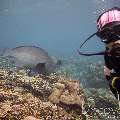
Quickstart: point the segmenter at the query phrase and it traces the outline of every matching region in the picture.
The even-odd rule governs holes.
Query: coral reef
[[[88,62],[72,58],[63,62],[63,66],[56,72],[58,73],[53,73],[48,76],[42,75],[34,75],[31,77],[26,75],[26,70],[23,69],[18,71],[11,71],[15,69],[14,65],[5,64],[9,61],[1,61],[0,72],[0,120],[57,120],[114,120],[112,119],[119,120],[120,118],[120,111],[118,108],[118,102],[107,87],[106,87],[102,73],[102,69],[103,64],[100,60],[96,62]]]
[[[85,101],[85,96],[81,88],[80,87],[79,81],[73,80],[60,80],[56,83],[55,84],[55,85],[53,89],[53,91],[49,97],[49,100],[52,101],[52,102],[57,104],[58,103],[62,103],[68,105],[77,105],[81,107],[82,107],[82,104],[83,106],[85,102],[84,99]]]
[[[31,77],[26,76],[24,72],[24,71],[25,70],[14,73],[9,74],[9,71],[6,71],[0,70],[0,77],[1,75],[0,84],[0,119],[5,120],[32,120],[36,119],[45,120],[66,120],[70,119],[77,120],[81,120],[82,118],[82,113],[79,111],[82,111],[82,105],[81,101],[84,101],[85,96],[83,91],[80,87],[80,85],[78,81],[73,80],[73,81],[68,79],[63,76],[59,76],[54,74],[49,75],[51,76],[38,75]],[[61,94],[56,92],[55,93],[55,89],[61,90],[63,92],[60,96],[56,94]],[[60,102],[53,101],[53,99],[57,96],[59,96],[58,100]],[[78,110],[77,112],[72,108],[76,108],[76,106],[80,106],[76,109]]]

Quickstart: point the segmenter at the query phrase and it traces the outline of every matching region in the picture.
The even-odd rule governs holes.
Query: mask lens
[[[120,22],[112,22],[114,23],[110,23],[106,25],[101,29],[103,30],[98,31],[97,36],[101,38],[102,40],[102,42],[107,43],[112,42],[110,41],[115,41],[119,39],[120,39]]]
[[[101,41],[105,43],[110,42],[108,41],[111,35],[110,36],[110,31],[105,29],[106,30],[102,30],[102,31],[98,33],[98,37],[99,37],[103,40]]]
[[[106,40],[108,39],[102,39],[101,41],[105,43],[109,42]]]

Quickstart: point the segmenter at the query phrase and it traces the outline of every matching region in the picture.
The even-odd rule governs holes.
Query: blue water
[[[0,0],[0,48],[10,48],[23,45],[35,45],[43,48],[51,54],[53,55],[64,56],[69,56],[78,55],[76,51],[77,48],[79,48],[79,44],[86,38],[91,34],[97,30],[96,25],[96,20],[99,14],[105,10],[114,6],[116,6],[120,7],[120,0]],[[90,51],[92,51],[104,49],[103,45],[98,38],[95,37],[92,41],[88,43],[87,48],[84,49]]]
[[[103,57],[86,57],[78,55],[77,50],[79,46],[88,36],[97,31],[96,21],[99,15],[104,11],[110,8],[115,6],[120,7],[120,0],[64,0],[0,0],[0,50],[6,48],[13,48],[19,46],[30,45],[34,45],[42,48],[46,50],[50,55],[55,56],[63,61],[63,65],[61,68],[61,72],[75,79],[82,80],[82,83],[85,87],[90,81],[84,82],[85,79],[91,79],[91,75],[95,79],[103,80],[103,70],[104,62]],[[94,52],[104,50],[104,45],[98,37],[93,37],[93,39],[86,44],[82,49],[82,51],[87,52]],[[95,74],[97,64],[99,67],[100,74]],[[6,66],[6,62],[3,61],[2,66],[8,67],[10,65]],[[91,64],[96,68],[91,68]],[[93,59],[97,61],[95,63]],[[99,65],[99,59],[101,64]]]
[[[99,15],[104,11],[110,8],[115,6],[120,7],[120,0],[83,0],[85,1],[77,0],[21,0],[0,0],[0,49],[7,48],[13,48],[17,46],[34,45],[42,48],[46,50],[49,54],[53,56],[57,56],[57,58],[62,60],[63,64],[60,71],[64,73],[67,76],[69,76],[74,79],[82,80],[83,85],[92,84],[88,82],[90,81],[84,82],[84,79],[92,79],[90,75],[94,73],[92,77],[96,80],[96,75],[98,79],[103,80],[103,70],[104,62],[103,57],[92,57],[91,58],[87,57],[79,56],[77,50],[79,46],[88,36],[97,31],[96,21]],[[82,51],[87,52],[93,52],[104,50],[104,45],[99,38],[95,37],[85,45],[82,49]],[[100,75],[95,73],[97,65],[95,64],[99,64],[99,60],[101,65],[97,70],[100,71]],[[1,64],[6,67],[6,62]],[[91,68],[91,65],[95,67],[96,68]],[[93,58],[96,60],[94,63]]]
[[[63,73],[67,76],[73,78],[71,79],[76,79],[81,80],[83,85],[87,86],[91,84],[90,80],[95,79],[100,81],[104,79],[103,74],[103,70],[104,62],[103,57],[88,57],[78,56],[77,50],[79,46],[88,36],[97,31],[96,21],[99,15],[104,11],[110,8],[115,6],[120,7],[120,0],[83,0],[85,1],[79,0],[22,0],[0,0],[0,51],[4,48],[13,48],[19,46],[30,45],[34,45],[42,48],[46,50],[50,55],[55,56],[62,61],[63,64],[59,72]],[[82,49],[82,51],[87,52],[94,52],[104,50],[104,45],[99,38],[95,37],[85,45]],[[9,68],[9,63],[7,67],[5,63],[10,61],[8,60],[3,60],[3,63],[1,62],[2,67]],[[93,58],[96,59],[94,63]]]

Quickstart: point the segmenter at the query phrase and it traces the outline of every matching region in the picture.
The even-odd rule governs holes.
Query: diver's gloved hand
[[[106,76],[110,76],[112,72],[112,70],[111,70],[105,66],[104,67],[104,75]]]

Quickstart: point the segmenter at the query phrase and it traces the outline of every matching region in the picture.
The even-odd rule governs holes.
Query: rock
[[[61,102],[68,105],[73,105],[78,104],[76,105],[82,106],[84,104],[84,100],[83,96],[75,95],[64,95],[64,94],[60,96],[60,102]]]
[[[51,103],[59,103],[59,99],[62,93],[65,88],[65,85],[60,83],[55,83],[55,86],[54,86],[52,94],[49,96],[49,100],[53,102]]]
[[[49,99],[51,102],[56,104],[60,102],[60,99],[59,99],[63,91],[64,90],[62,90],[55,88],[54,88],[52,93],[49,97]]]
[[[41,120],[39,119],[38,119],[32,116],[26,116],[28,117],[24,118],[24,120]]]
[[[80,85],[79,81],[73,80],[60,80],[59,82],[55,84],[53,91],[49,97],[49,100],[53,103],[57,103],[55,104],[62,103],[68,105],[77,105],[81,107],[82,107],[83,104],[84,106],[85,101],[85,97],[84,93],[80,87]]]
[[[80,89],[80,85],[79,81],[73,80],[66,82],[66,84],[68,87],[69,92],[72,94],[77,95]]]
[[[55,83],[55,87],[58,89],[62,90],[65,89],[65,85],[60,83]]]

